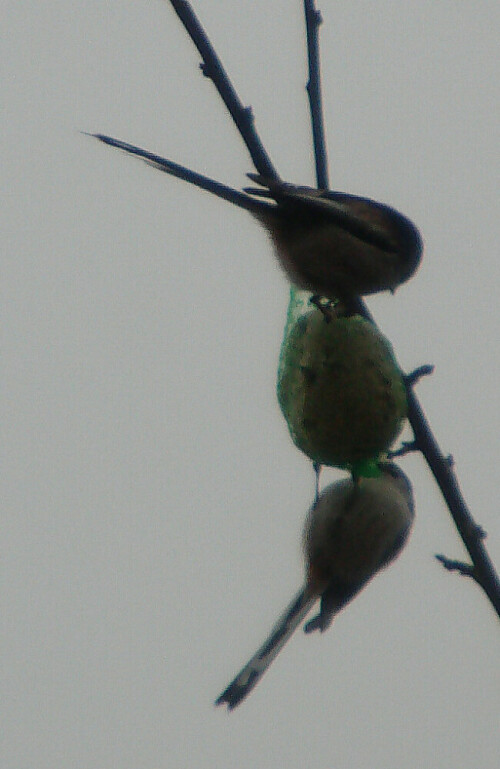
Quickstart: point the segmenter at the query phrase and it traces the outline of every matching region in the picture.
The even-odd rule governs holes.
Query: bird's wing
[[[244,192],[253,197],[273,199],[280,205],[318,216],[325,222],[330,221],[365,243],[380,248],[383,252],[392,253],[398,248],[383,223],[381,212],[385,207],[372,200],[329,190],[321,190],[274,180],[268,180],[257,174],[246,174],[250,179],[260,185],[259,187],[245,187]]]

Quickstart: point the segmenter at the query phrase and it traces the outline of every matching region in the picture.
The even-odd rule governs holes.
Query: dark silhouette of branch
[[[442,453],[432,432],[422,409],[411,387],[407,385],[408,409],[409,420],[415,436],[415,441],[431,470],[441,491],[459,533],[472,561],[474,578],[486,594],[499,617],[500,617],[500,581],[484,544],[484,532],[476,522],[467,506],[454,473],[452,463]]]
[[[306,28],[309,77],[306,87],[310,108],[317,185],[319,189],[329,189],[328,162],[324,127],[320,65],[319,42],[319,27],[322,22],[321,14],[315,7],[314,0],[304,0],[304,8]]]
[[[426,364],[417,368],[405,376],[405,382],[410,386],[414,386],[422,377],[432,375],[434,371],[434,366],[431,364]]]
[[[414,382],[410,376],[406,381],[408,404],[408,417],[415,436],[414,447],[422,453],[442,493],[454,522],[472,561],[472,566],[454,566],[450,568],[472,576],[487,596],[496,613],[500,618],[500,581],[484,544],[484,532],[475,522],[465,502],[453,470],[453,464],[442,453],[433,435],[424,413],[413,390]],[[251,111],[243,106],[211,44],[188,2],[184,0],[169,0],[203,59],[203,71],[214,83],[240,133],[258,172],[264,176],[278,179],[278,175],[256,132]],[[320,82],[317,29],[320,17],[313,0],[309,2],[304,1],[308,33],[310,80],[309,92],[313,125],[321,125],[321,131],[315,135],[315,154],[318,185],[322,186],[320,179],[326,179],[326,154],[319,87]],[[358,297],[353,303],[355,310],[374,323],[372,316],[363,300]],[[461,563],[443,557],[439,558],[444,565]]]
[[[388,454],[388,458],[392,460],[395,458],[404,456],[410,453],[413,453],[419,451],[418,447],[415,441],[403,441],[401,445],[398,449],[389,451]]]
[[[225,71],[221,62],[204,30],[193,11],[189,2],[185,0],[170,0],[171,4],[201,56],[203,61],[201,68],[204,75],[212,80],[235,124],[250,154],[253,163],[256,169],[263,177],[279,180],[278,174],[271,161],[255,129],[253,112],[250,106],[245,107],[241,101]]]
[[[450,559],[445,556],[440,554],[436,554],[435,557],[443,566],[446,570],[451,571],[455,571],[461,575],[477,580],[475,574],[474,567],[469,564],[459,561]]]

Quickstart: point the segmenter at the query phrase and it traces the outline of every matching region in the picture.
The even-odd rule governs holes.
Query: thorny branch
[[[497,614],[500,618],[500,581],[484,544],[484,532],[475,522],[461,493],[452,465],[442,453],[413,390],[413,382],[410,377],[406,382],[408,402],[408,415],[415,437],[414,445],[423,455],[442,493],[454,522],[472,561],[472,565],[450,560],[443,556],[438,558],[448,570],[456,570],[473,578],[484,591]],[[225,104],[243,139],[257,171],[264,176],[277,179],[278,175],[255,129],[251,108],[243,106],[208,38],[187,0],[169,0],[203,59],[202,72],[212,80]],[[319,188],[327,187],[327,165],[321,101],[318,34],[320,19],[314,0],[304,0],[308,46],[309,76],[307,91],[309,96],[315,148],[316,171]],[[370,321],[374,321],[364,301],[359,297],[356,301],[357,311]]]

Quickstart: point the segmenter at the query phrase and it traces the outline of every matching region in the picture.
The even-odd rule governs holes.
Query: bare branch
[[[319,189],[329,189],[328,162],[325,137],[322,99],[319,46],[319,27],[322,22],[321,13],[316,9],[314,0],[304,0],[304,7],[306,28],[309,78],[306,87],[310,107],[317,185]]]
[[[477,536],[483,530],[474,520],[466,504],[453,471],[453,461],[451,457],[443,455],[428,423],[422,408],[412,388],[414,381],[411,373],[405,380],[408,403],[408,417],[415,436],[414,444],[423,455],[441,491],[459,534],[471,558],[474,568],[474,578],[486,594],[498,616],[500,617],[500,580],[483,542],[484,536]],[[356,299],[356,310],[367,319],[374,323],[373,317],[361,298]]]
[[[474,565],[475,578],[484,590],[496,612],[500,616],[500,581],[483,541],[484,537],[477,534],[482,531],[474,520],[471,513],[466,504],[449,461],[442,453],[432,432],[421,407],[411,388],[407,387],[409,418],[418,446],[431,470],[446,502],[454,522]]]
[[[249,152],[255,167],[262,176],[273,179],[280,179],[255,129],[252,109],[243,105],[210,41],[187,0],[170,0],[171,4],[201,56],[203,61],[202,70],[203,74],[211,79],[233,120]]]

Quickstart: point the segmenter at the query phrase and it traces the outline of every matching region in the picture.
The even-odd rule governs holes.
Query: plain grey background
[[[289,289],[264,234],[248,215],[93,141],[78,131],[101,131],[131,141],[239,187],[251,163],[211,84],[197,70],[198,57],[168,3],[152,0],[67,3],[4,2],[5,81],[2,163],[4,260],[1,303],[3,356],[2,433],[4,506],[2,531],[3,765],[6,769],[157,769],[161,767],[393,769],[492,769],[498,765],[499,688],[498,621],[475,585],[445,571],[432,559],[435,552],[463,558],[463,550],[432,478],[418,455],[401,462],[415,484],[418,517],[413,535],[401,558],[364,591],[321,638],[297,634],[247,702],[231,715],[213,707],[214,699],[260,642],[302,578],[299,532],[314,489],[310,464],[292,445],[275,399],[275,375]],[[500,563],[498,512],[499,359],[498,352],[498,5],[494,2],[323,1],[322,51],[325,104],[333,187],[388,202],[414,218],[426,240],[425,261],[414,280],[395,294],[375,297],[368,302],[406,369],[433,362],[437,371],[417,389],[442,448],[453,454],[466,499],[488,535],[489,553]],[[307,108],[302,3],[282,0],[197,0],[194,4],[244,102],[253,105],[260,134],[281,174],[292,182],[313,183]]]

